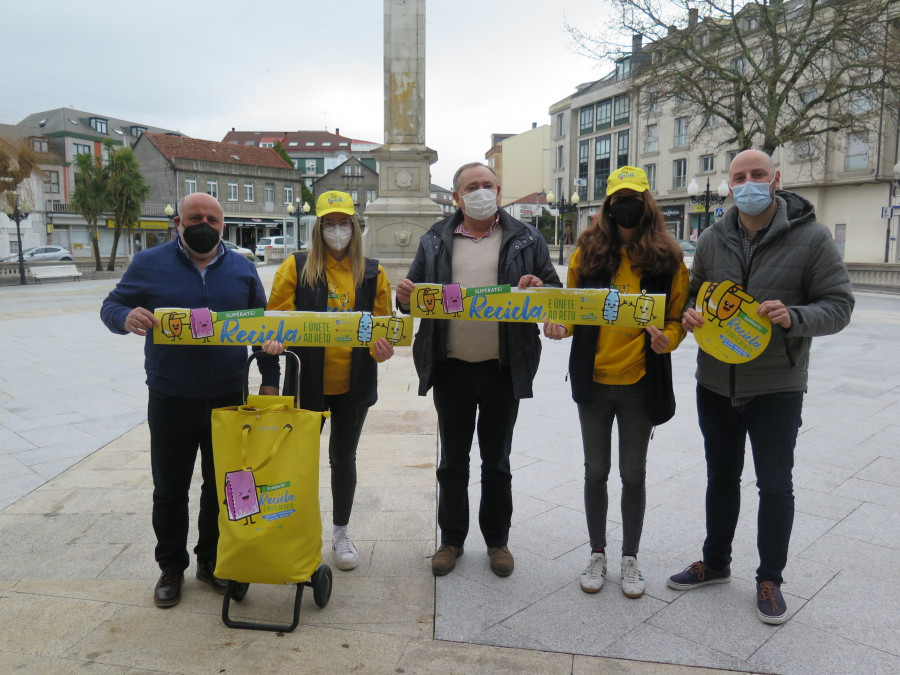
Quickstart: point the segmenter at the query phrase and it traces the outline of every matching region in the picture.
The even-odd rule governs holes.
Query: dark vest
[[[658,354],[650,348],[651,336],[645,330],[645,375],[641,381],[644,386],[648,416],[654,425],[665,423],[674,415],[675,401],[672,383],[671,354]],[[593,366],[601,326],[576,325],[573,329],[573,338],[569,363],[569,374],[573,399],[576,403],[589,404],[593,401]],[[652,276],[641,277],[641,288],[649,294],[665,294],[667,306],[671,289],[672,275]],[[608,288],[611,280],[608,274],[595,277],[580,277],[579,288]]]
[[[300,407],[309,410],[320,411],[324,409],[324,347],[289,347],[301,360],[300,383]],[[352,349],[349,392],[358,411],[365,410],[377,401],[377,363],[366,346]],[[301,272],[306,261],[307,253],[298,252],[294,254],[298,280],[295,292],[295,311],[327,312],[327,283],[322,279],[313,287],[300,284]],[[363,283],[355,289],[354,311],[372,312],[377,290],[378,260],[366,258]],[[283,391],[284,395],[294,395],[297,368],[290,359],[287,364]]]

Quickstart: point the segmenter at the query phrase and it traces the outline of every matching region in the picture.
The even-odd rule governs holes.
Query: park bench
[[[46,279],[72,277],[79,280],[82,275],[75,264],[68,264],[64,265],[36,266],[29,267],[31,274],[39,283]]]

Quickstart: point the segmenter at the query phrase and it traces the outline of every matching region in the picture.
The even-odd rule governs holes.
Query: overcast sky
[[[383,143],[383,0],[261,0],[249,3],[232,0],[40,0],[1,0],[3,67],[0,77],[0,123],[16,124],[31,113],[67,106],[105,116],[172,129],[201,139],[220,140],[228,130],[327,130],[361,140]],[[426,5],[426,144],[438,152],[438,162],[432,166],[432,181],[450,189],[454,169],[467,161],[483,161],[493,133],[522,133],[536,123],[549,124],[548,106],[570,94],[577,84],[601,78],[609,69],[574,53],[563,25],[566,19],[588,30],[610,19],[604,0],[429,0]]]

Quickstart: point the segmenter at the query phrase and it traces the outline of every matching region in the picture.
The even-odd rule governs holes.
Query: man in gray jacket
[[[533,323],[422,319],[412,350],[419,379],[419,395],[425,396],[431,386],[438,418],[442,457],[436,473],[439,485],[438,518],[442,541],[431,562],[434,576],[449,574],[462,552],[469,525],[468,493],[470,454],[473,436],[477,429],[481,459],[481,500],[478,519],[490,558],[490,569],[500,577],[512,574],[515,561],[507,545],[512,512],[510,452],[519,399],[532,397],[532,382],[539,364],[541,345],[538,328]],[[407,276],[396,287],[397,306],[407,313],[415,283],[456,283],[468,288],[509,284],[521,288],[561,285],[545,242],[538,231],[499,210],[500,185],[493,170],[479,162],[461,166],[454,177],[453,196],[460,208],[451,216],[439,222],[421,237],[419,248]]]
[[[802,401],[807,385],[811,337],[837,333],[848,324],[855,303],[848,272],[828,229],[816,220],[813,206],[797,194],[776,189],[780,178],[768,155],[755,149],[739,153],[730,164],[729,181],[735,205],[700,237],[693,262],[689,301],[682,322],[688,332],[705,322],[693,304],[703,282],[735,281],[760,304],[758,313],[772,321],[770,343],[758,357],[745,363],[727,364],[698,349],[697,404],[699,423],[704,439],[707,465],[706,530],[702,559],[667,580],[668,586],[679,591],[729,581],[732,543],[740,511],[740,485],[746,439],[750,438],[759,493],[757,545],[760,559],[757,575],[757,614],[764,623],[779,624],[787,619],[787,606],[780,591],[794,515],[792,475],[795,445],[801,420]]]

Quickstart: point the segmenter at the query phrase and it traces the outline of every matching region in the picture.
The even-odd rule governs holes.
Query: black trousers
[[[468,493],[470,452],[474,434],[477,429],[481,461],[481,498],[479,510],[479,525],[488,548],[507,545],[512,513],[510,456],[513,432],[518,410],[518,400],[514,397],[510,371],[496,360],[474,363],[450,359],[434,364],[432,383],[434,404],[438,415],[441,454],[437,474],[439,487],[438,522],[441,532],[441,542],[462,547],[467,535],[469,522]]]
[[[150,390],[148,406],[148,422],[151,439],[151,464],[154,483],[152,521],[157,541],[155,556],[160,569],[165,572],[182,573],[188,566],[187,540],[189,527],[188,495],[198,449],[200,450],[202,479],[198,528],[198,541],[194,551],[199,562],[215,562],[217,553],[218,529],[218,502],[216,490],[211,433],[211,412],[214,408],[242,404],[242,393],[238,392],[210,399],[194,399],[171,396]]]
[[[325,395],[325,409],[331,411],[331,423],[329,447],[329,461],[331,472],[331,484],[333,504],[333,524],[339,526],[348,526],[354,500],[357,481],[356,454],[363,426],[368,412],[368,408],[358,412],[350,392],[337,395]]]

